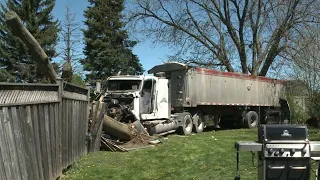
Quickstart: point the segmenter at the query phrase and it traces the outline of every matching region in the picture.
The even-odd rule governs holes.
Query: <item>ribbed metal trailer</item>
[[[157,76],[164,73],[165,77],[169,79],[170,83],[171,106],[174,112],[182,112],[187,111],[191,113],[194,117],[203,118],[207,125],[213,120],[215,124],[226,125],[237,124],[243,127],[255,127],[260,123],[288,123],[290,120],[290,113],[288,104],[285,98],[284,81],[263,77],[247,75],[230,72],[225,72],[197,67],[189,66],[179,63],[165,63],[152,68],[148,73],[152,73]]]

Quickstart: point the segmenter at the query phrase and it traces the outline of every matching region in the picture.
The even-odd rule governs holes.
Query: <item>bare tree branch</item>
[[[304,29],[308,29],[319,23],[320,16],[318,12],[320,4],[317,0],[300,0],[284,1],[262,0],[181,0],[173,1],[157,0],[153,1],[147,0],[136,0],[136,3],[132,3],[128,11],[128,26],[134,27],[144,33],[158,41],[167,44],[183,53],[175,53],[176,55],[185,56],[178,59],[185,59],[185,63],[189,58],[185,57],[195,56],[195,61],[210,63],[218,65],[217,60],[226,67],[227,71],[234,71],[239,70],[243,73],[266,76],[272,64],[279,56],[293,51],[296,37],[303,35],[299,32]]]

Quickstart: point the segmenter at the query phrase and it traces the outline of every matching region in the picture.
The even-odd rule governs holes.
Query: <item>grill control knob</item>
[[[291,153],[294,154],[295,153],[295,149],[291,149]]]
[[[308,151],[307,150],[305,147],[302,151],[303,155],[304,154]]]
[[[277,150],[275,153],[275,156],[278,156],[279,154],[279,152]]]
[[[280,149],[280,153],[283,154],[284,153],[284,149]]]
[[[272,154],[273,153],[273,149],[271,148],[268,150],[269,154]]]

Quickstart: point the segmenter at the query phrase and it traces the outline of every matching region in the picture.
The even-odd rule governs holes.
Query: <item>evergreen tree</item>
[[[121,71],[122,74],[135,74],[142,73],[143,69],[137,56],[133,54],[130,48],[134,46],[136,42],[128,40],[128,36],[127,31],[123,30],[124,24],[121,20],[122,16],[121,13],[124,8],[124,0],[89,0],[90,5],[85,11],[84,15],[86,18],[85,24],[87,25],[87,29],[83,30],[85,43],[84,55],[87,57],[80,62],[84,65],[84,70],[91,71],[87,76],[88,79],[103,79],[111,75],[113,75]]]
[[[37,82],[46,80],[39,70],[42,67],[37,67],[35,62],[28,51],[28,49],[20,39],[12,34],[9,27],[5,23],[5,13],[9,10],[15,11],[21,19],[26,27],[39,43],[50,59],[56,56],[55,46],[57,45],[59,26],[58,21],[54,20],[51,14],[55,4],[55,0],[9,0],[4,3],[6,4],[1,4],[0,17],[0,68],[6,68],[7,72],[15,76],[18,71],[22,81],[29,82]],[[57,68],[55,64],[55,68]]]

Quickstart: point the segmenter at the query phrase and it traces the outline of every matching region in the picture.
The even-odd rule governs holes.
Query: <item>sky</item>
[[[146,72],[154,66],[162,63],[162,62],[167,60],[166,58],[168,54],[169,56],[170,51],[169,48],[165,47],[162,45],[153,44],[151,41],[145,40],[147,41],[143,41],[136,45],[133,49],[133,53],[135,54],[139,57],[140,61],[144,68]],[[76,14],[75,15],[75,19],[81,26],[81,28],[85,28],[85,26],[83,22],[85,19],[83,15],[84,11],[87,7],[89,4],[87,0],[69,0],[69,2],[71,6],[71,12]],[[66,5],[68,2],[68,0],[56,0],[56,4],[54,8],[52,13],[55,19],[57,19],[60,21],[64,21],[65,15]],[[83,43],[83,39],[81,37],[81,43],[83,44],[78,47],[80,48],[79,52],[82,52],[82,48],[84,47]],[[55,58],[54,61],[59,61],[59,58]],[[6,0],[0,0],[0,3],[2,3]],[[57,45],[61,47],[61,42]]]
[[[139,57],[140,61],[143,66],[143,68],[147,71],[157,64],[161,64],[164,61],[166,61],[166,56],[170,54],[169,49],[163,46],[159,45],[155,45],[150,41],[143,41],[136,45],[137,46],[133,48],[133,53],[137,55]],[[84,11],[87,7],[89,4],[87,0],[69,0],[71,7],[72,14],[73,13],[75,13],[75,18],[77,22],[81,25],[81,28],[85,28],[85,26],[83,22],[85,19],[83,15]],[[66,5],[69,2],[66,0],[56,0],[56,5],[53,11],[53,16],[59,20],[64,22]],[[83,47],[83,44],[82,46],[79,47]]]

